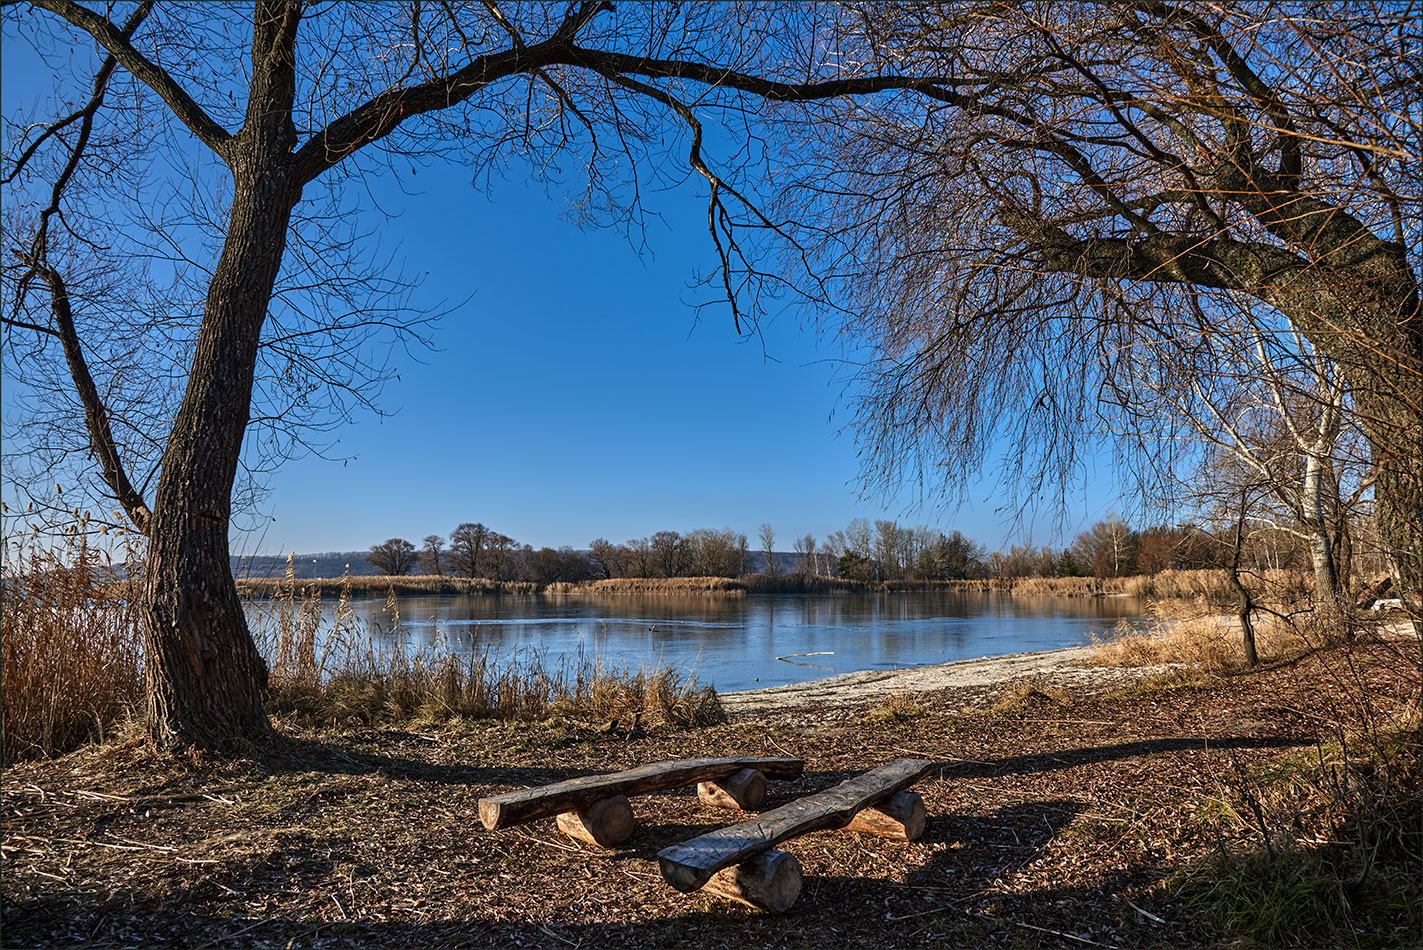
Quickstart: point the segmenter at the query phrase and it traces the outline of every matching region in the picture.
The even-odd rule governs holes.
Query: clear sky
[[[1011,512],[998,510],[991,479],[972,489],[970,504],[955,510],[907,490],[897,497],[863,498],[854,441],[842,428],[851,418],[831,364],[839,352],[799,325],[803,314],[788,312],[762,322],[760,336],[737,337],[726,306],[694,310],[707,291],[687,286],[695,272],[713,266],[704,205],[689,189],[648,196],[654,219],[641,254],[616,230],[582,231],[561,217],[565,200],[512,174],[485,195],[464,168],[437,163],[396,184],[388,175],[367,185],[394,220],[373,219],[380,241],[421,283],[415,299],[432,307],[461,301],[434,331],[436,349],[402,361],[381,402],[393,418],[361,417],[340,432],[335,452],[346,463],[309,458],[287,463],[272,477],[264,530],[233,542],[244,554],[364,549],[391,536],[445,535],[462,521],[481,521],[525,544],[584,547],[599,535],[618,542],[663,530],[732,527],[754,540],[760,523],[770,522],[783,551],[807,531],[820,538],[858,516],[955,528],[993,548],[1013,541],[1053,542],[1048,516],[1010,536]],[[8,116],[48,89],[52,82],[7,30],[0,97]],[[1114,506],[1109,471],[1071,502],[1070,534]]]

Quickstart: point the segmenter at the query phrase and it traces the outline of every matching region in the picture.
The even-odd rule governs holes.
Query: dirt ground
[[[5,946],[831,947],[1018,946],[1192,947],[1221,942],[1225,936],[1169,883],[1248,829],[1230,819],[1232,785],[1290,757],[1305,759],[1344,722],[1398,708],[1415,688],[1417,644],[1329,652],[1250,674],[1208,677],[1082,670],[1069,652],[1000,659],[995,676],[971,662],[940,676],[922,671],[727,696],[728,725],[686,731],[608,732],[573,723],[466,722],[403,728],[313,732],[282,722],[281,737],[236,759],[155,757],[129,741],[6,768],[0,786],[3,809],[3,942]],[[488,794],[666,759],[737,754],[801,756],[808,762],[802,780],[771,784],[770,808],[902,755],[932,758],[938,765],[918,785],[930,818],[923,838],[905,844],[844,832],[819,832],[785,843],[804,868],[805,890],[788,914],[772,916],[716,896],[675,892],[658,875],[656,851],[736,819],[700,804],[690,790],[635,798],[639,829],[627,847],[609,852],[562,837],[549,820],[489,833],[477,821],[477,801]],[[1407,920],[1352,921],[1362,944],[1408,944]],[[1370,704],[1339,701],[1362,690]]]

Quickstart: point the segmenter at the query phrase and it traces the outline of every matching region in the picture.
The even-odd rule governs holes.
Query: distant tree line
[[[776,574],[789,562],[800,575],[845,578],[865,582],[1088,576],[1105,578],[1230,566],[1236,545],[1231,525],[1195,523],[1136,528],[1110,515],[1079,534],[1072,543],[1063,547],[1016,545],[993,551],[955,529],[948,532],[926,526],[904,526],[895,521],[858,518],[820,540],[809,534],[792,541],[793,556],[775,552],[772,526],[764,523],[759,530],[760,549],[752,553],[746,535],[730,529],[697,529],[684,534],[669,529],[618,544],[599,536],[583,552],[569,546],[534,548],[477,522],[460,524],[447,537],[428,535],[419,547],[399,537],[374,545],[366,559],[383,574],[400,575],[415,573],[531,582],[541,584],[611,578],[739,577],[754,572]],[[1300,534],[1264,522],[1242,540],[1241,565],[1257,569],[1311,570],[1311,550]],[[1384,570],[1384,565],[1354,565],[1359,570]],[[1353,531],[1366,534],[1372,526],[1359,523]]]

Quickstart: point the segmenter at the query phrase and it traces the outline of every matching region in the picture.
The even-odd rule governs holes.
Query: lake
[[[859,670],[904,668],[979,657],[1083,645],[1121,620],[1141,617],[1145,604],[1138,598],[1017,598],[1001,593],[963,593],[935,591],[864,594],[780,594],[733,597],[698,595],[618,596],[401,596],[398,634],[384,598],[353,599],[352,607],[379,647],[415,650],[443,645],[459,653],[487,653],[498,662],[539,653],[554,667],[566,657],[598,658],[606,664],[639,668],[666,665],[695,673],[699,681],[725,692],[801,682]],[[328,620],[334,615],[334,601],[322,605]]]

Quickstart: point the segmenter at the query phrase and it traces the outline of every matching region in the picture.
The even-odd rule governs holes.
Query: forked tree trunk
[[[262,177],[238,171],[226,241],[211,283],[185,395],[165,450],[152,521],[145,584],[144,623],[149,735],[158,747],[221,749],[238,739],[259,738],[269,730],[260,695],[266,685],[266,667],[253,642],[229,566],[230,498],[247,423],[259,339],[284,249],[286,231],[298,189],[268,168]]]
[[[228,538],[231,494],[246,429],[261,331],[283,257],[289,223],[302,189],[290,156],[297,137],[290,115],[295,88],[293,51],[302,8],[292,4],[260,3],[254,8],[250,95],[243,129],[221,145],[233,179],[233,195],[224,245],[209,286],[185,394],[165,448],[150,529],[143,612],[147,689],[147,726],[151,742],[162,748],[223,749],[265,736],[270,729],[261,703],[267,669],[253,642],[230,569]]]
[[[1248,497],[1246,491],[1242,491],[1239,516],[1235,530],[1233,547],[1228,572],[1229,584],[1236,597],[1237,605],[1237,616],[1241,626],[1242,638],[1242,646],[1247,666],[1255,667],[1259,662],[1256,639],[1252,618],[1254,606],[1252,597],[1240,578],[1240,563],[1244,540],[1244,531]]]

